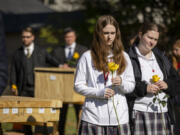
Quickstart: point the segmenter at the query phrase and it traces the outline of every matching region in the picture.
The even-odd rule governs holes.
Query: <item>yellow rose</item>
[[[73,56],[73,58],[77,60],[79,57],[79,53],[77,52],[75,52]]]
[[[112,72],[116,71],[119,67],[119,65],[114,63],[115,62],[109,62],[108,65],[108,69]]]
[[[14,83],[12,86],[12,89],[17,90],[17,87]]]
[[[160,79],[161,78],[157,76],[159,75],[153,75],[152,78],[152,80],[154,83],[159,81]]]

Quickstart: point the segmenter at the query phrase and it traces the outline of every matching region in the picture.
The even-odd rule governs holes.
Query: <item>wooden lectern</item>
[[[58,99],[66,103],[78,103],[82,104],[84,101],[84,96],[80,95],[74,91],[73,87],[74,85],[74,77],[75,69],[73,68],[68,69],[60,68],[35,68],[35,97],[39,98],[54,99]]]

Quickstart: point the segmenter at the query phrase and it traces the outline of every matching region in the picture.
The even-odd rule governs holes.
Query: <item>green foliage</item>
[[[89,23],[88,31],[91,35],[94,31],[95,24],[98,17],[95,18],[88,18],[87,21],[88,25]]]
[[[51,26],[51,25],[47,25],[49,26],[43,27],[41,28],[40,31],[39,37],[43,39],[45,39],[46,42],[50,44],[59,44],[60,40],[59,42],[59,37],[62,33],[62,29],[57,29]]]
[[[169,95],[165,94],[165,95],[162,100],[159,98],[159,94],[162,93],[162,90],[157,93],[155,95],[154,93],[153,104],[155,104],[157,100],[158,104],[163,106],[164,107],[165,107],[167,103],[166,100],[163,99],[168,99],[169,97]]]
[[[41,29],[40,32],[40,38],[47,38],[47,42],[55,44],[59,42],[58,41],[52,33],[52,32],[48,26],[47,28],[45,27]]]
[[[138,29],[143,22],[147,21],[154,22],[159,25],[162,29],[161,38],[159,41],[159,47],[165,49],[170,49],[170,45],[172,44],[172,40],[174,40],[179,37],[180,39],[180,33],[177,27],[179,27],[180,17],[179,19],[180,9],[178,8],[180,5],[180,1],[174,0],[170,1],[166,0],[94,0],[88,1],[90,0],[84,0],[84,4],[86,8],[86,13],[87,17],[92,19],[92,18],[96,19],[96,16],[98,16],[106,14],[111,14],[118,20],[122,34],[122,38],[125,45],[127,46],[131,37],[138,33]],[[89,24],[90,29],[92,28],[91,24],[90,26]]]
[[[129,46],[129,40],[137,34],[138,30],[142,23],[146,21],[153,22],[159,25],[162,29],[162,31],[159,42],[158,42],[160,49],[164,49],[169,50],[176,39],[180,37],[180,25],[179,27],[180,21],[180,1],[176,0],[170,0],[172,1],[166,0],[82,0],[85,8],[82,12],[83,12],[83,21],[78,21],[75,19],[69,22],[65,22],[62,16],[58,16],[50,17],[54,19],[53,22],[56,22],[56,26],[53,25],[42,28],[41,32],[40,37],[44,39],[51,44],[56,44],[60,43],[60,37],[62,37],[62,28],[69,26],[74,27],[78,34],[78,42],[83,44],[87,46],[87,45],[91,44],[92,38],[92,33],[94,32],[94,28],[97,18],[102,15],[106,14],[110,14],[114,16],[119,23],[123,41],[125,48]],[[61,26],[57,28],[58,24],[61,24]]]

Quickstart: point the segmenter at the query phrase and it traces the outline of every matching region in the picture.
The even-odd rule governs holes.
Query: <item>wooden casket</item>
[[[41,99],[28,97],[10,96],[1,96],[0,99],[0,121],[1,123],[6,122],[19,122],[24,123],[22,122],[37,123],[43,123],[59,121],[59,117],[60,109],[62,106],[62,102],[59,100]]]

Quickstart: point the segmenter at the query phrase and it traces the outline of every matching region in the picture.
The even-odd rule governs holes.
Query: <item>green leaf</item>
[[[164,108],[166,105],[166,101],[164,100],[162,101],[161,102],[161,103]]]
[[[171,97],[170,96],[166,94],[163,98],[163,99],[167,98]]]
[[[155,96],[153,99],[153,103],[155,103],[157,99]]]
[[[161,90],[157,93],[162,93],[162,90]]]

